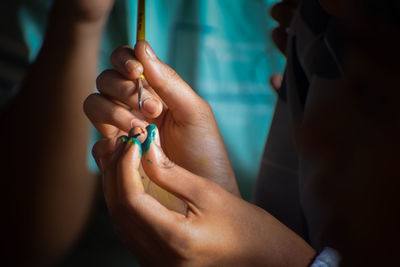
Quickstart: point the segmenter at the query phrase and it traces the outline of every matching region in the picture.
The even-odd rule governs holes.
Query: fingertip
[[[147,153],[150,149],[152,143],[154,142],[159,145],[160,145],[159,133],[158,130],[157,126],[155,124],[151,124],[146,127],[147,135],[147,137],[143,144],[142,143],[143,153]]]
[[[142,110],[147,118],[153,119],[159,117],[161,114],[163,110],[163,105],[161,102],[154,98],[148,98],[143,100],[143,104]]]
[[[129,137],[124,135],[119,137],[118,137],[115,143],[114,150],[111,157],[114,160],[116,160],[117,157],[120,153],[122,151],[123,145],[124,144],[127,142],[128,138]]]
[[[144,143],[144,142],[147,137],[147,132],[145,128],[146,127],[133,127],[129,133],[129,136],[138,139],[138,140],[141,144]]]
[[[174,115],[175,119],[180,120],[190,120],[197,113],[194,106],[198,105],[199,96],[193,91],[187,83],[183,81],[179,75],[170,67],[158,59],[150,45],[145,41],[138,41],[135,48],[135,54],[139,61],[143,64],[145,78],[160,98],[168,107]],[[150,118],[154,118],[160,111],[160,106],[158,104],[155,106],[150,106],[153,112]]]
[[[124,65],[126,73],[131,77],[135,78],[140,77],[142,76],[144,71],[143,68],[142,64],[136,60],[128,59],[129,60],[125,61]]]
[[[135,55],[138,59],[142,59],[146,58],[152,60],[157,59],[157,57],[154,52],[154,51],[151,46],[147,41],[143,40],[138,40],[134,48]]]
[[[142,158],[142,149],[141,144],[137,138],[133,137],[128,137],[125,146],[124,153],[123,157],[128,158],[128,160],[132,165],[135,169],[139,167],[140,161],[141,156]]]
[[[143,74],[143,65],[137,60],[135,56],[135,52],[133,48],[129,46],[121,46],[114,50],[110,57],[112,65],[122,74],[129,79],[136,79]]]
[[[96,163],[101,171],[103,172],[108,162],[108,160],[113,151],[114,144],[112,143],[110,139],[104,139],[99,141],[93,146],[93,147],[91,152],[94,159],[95,159]]]

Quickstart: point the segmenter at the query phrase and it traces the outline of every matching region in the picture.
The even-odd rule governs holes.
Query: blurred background
[[[202,97],[211,104],[231,158],[242,195],[246,200],[252,201],[252,192],[276,100],[276,94],[269,84],[269,77],[274,73],[281,73],[284,66],[284,59],[275,47],[270,36],[275,24],[268,13],[275,0],[153,0],[146,3],[146,37],[158,56],[169,65]],[[30,63],[34,61],[41,47],[52,2],[47,0],[13,0],[0,3],[0,106],[3,111],[9,102],[18,92],[18,87]],[[134,259],[115,234],[104,203],[99,195],[99,202],[86,231],[63,261],[62,266],[132,266]],[[136,34],[136,16],[137,0],[117,0],[108,21],[101,47],[99,72],[110,67],[109,56],[116,47],[127,44],[134,45]],[[93,128],[87,151],[100,137]],[[94,172],[98,172],[93,159],[89,153],[89,168]]]

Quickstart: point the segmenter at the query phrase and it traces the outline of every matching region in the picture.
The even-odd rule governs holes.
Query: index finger
[[[157,57],[149,44],[145,41],[138,41],[135,47],[135,54],[137,59],[142,63],[146,79],[159,96],[166,104],[168,108],[173,114],[175,119],[182,121],[192,120],[196,116],[199,114],[199,108],[206,102],[198,96],[186,82],[182,80],[174,70],[165,64]]]
[[[143,73],[143,65],[136,59],[133,47],[127,46],[121,46],[114,50],[111,55],[110,58],[112,64],[118,72],[122,74],[125,78],[135,82]]]

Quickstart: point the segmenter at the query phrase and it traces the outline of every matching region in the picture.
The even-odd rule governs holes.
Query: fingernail
[[[136,145],[138,147],[139,151],[139,155],[141,158],[142,154],[142,149],[141,144],[138,139],[134,138],[135,137],[130,137],[128,141],[128,145]]]
[[[150,59],[152,60],[156,60],[157,58],[153,50],[150,45],[146,45],[145,52]]]
[[[142,148],[145,154],[148,150],[149,150],[152,142],[157,140],[157,136],[158,132],[156,125],[152,124],[151,124],[146,127],[147,133],[147,137],[143,144],[142,143]]]
[[[128,138],[127,136],[121,136],[117,139],[116,144],[116,149],[122,144],[127,142]]]
[[[152,98],[147,98],[143,100],[143,108],[147,113],[152,114],[156,113],[158,111],[159,105],[158,107],[158,102],[156,101]]]
[[[131,137],[133,137],[139,140],[140,143],[143,143],[145,141],[146,137],[146,130],[144,128],[140,127],[135,127],[131,129],[129,135]]]
[[[133,60],[127,60],[125,63],[125,67],[126,71],[130,73],[136,70],[137,72],[142,73],[143,73],[143,67],[138,64]]]

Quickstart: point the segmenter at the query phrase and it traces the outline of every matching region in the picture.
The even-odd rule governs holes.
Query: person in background
[[[86,98],[85,113],[106,138],[94,145],[93,152],[103,171],[106,201],[122,239],[143,265],[250,266],[366,266],[396,265],[399,233],[396,214],[400,203],[396,193],[399,183],[396,166],[399,143],[399,126],[400,115],[396,106],[398,91],[397,80],[399,56],[397,35],[399,22],[399,6],[396,1],[329,1],[303,0],[289,29],[286,43],[287,67],[279,92],[280,96],[265,153],[256,193],[256,206],[242,200],[230,185],[234,177],[227,175],[229,168],[211,109],[173,70],[159,60],[148,43],[141,41],[136,44],[133,54],[125,54],[127,47],[117,49],[111,57],[115,61],[114,68],[100,75],[98,81],[100,93]],[[156,120],[136,121],[133,133],[153,122],[160,128],[147,127],[147,139],[138,141],[131,133],[127,142],[117,135],[110,137],[105,134],[110,129],[126,134],[128,129],[121,129],[116,121],[106,119],[111,110],[123,115],[124,107],[110,106],[110,98],[127,104],[132,96],[112,91],[131,80],[121,62],[135,61],[138,67],[132,78],[137,78],[143,72],[148,82],[147,88],[155,91],[153,98],[160,97],[166,105]],[[145,192],[138,169],[141,162],[151,179],[186,202],[188,206],[187,214],[179,214],[165,208]],[[204,157],[204,150],[209,154],[209,159],[221,168],[198,169],[198,157]],[[94,117],[94,108],[103,111]],[[171,146],[178,143],[179,149],[171,150]],[[95,103],[95,99],[103,99],[103,103]],[[189,149],[202,147],[206,150]]]
[[[80,109],[84,98],[94,87],[96,72],[111,67],[108,57],[113,48],[121,44],[134,42],[136,17],[136,1],[127,0],[87,1],[62,1],[21,0],[17,1],[2,1],[0,11],[0,101],[2,130],[2,167],[7,178],[2,181],[7,191],[3,196],[4,203],[12,203],[6,207],[6,214],[13,214],[9,221],[4,221],[5,238],[9,243],[10,251],[20,251],[21,255],[12,259],[39,265],[62,261],[63,266],[95,264],[99,266],[134,264],[134,259],[119,242],[107,217],[107,212],[99,193],[98,169],[86,151],[99,137],[90,128]],[[148,1],[148,38],[161,58],[168,62],[212,105],[233,162],[243,197],[250,200],[252,187],[257,171],[254,163],[259,161],[276,97],[266,82],[270,73],[279,72],[284,62],[276,52],[269,38],[272,23],[268,16],[269,7],[276,1],[159,1]],[[237,135],[254,140],[245,150],[236,146]],[[18,151],[23,149],[31,152],[27,164],[22,169]],[[258,109],[257,115],[249,112],[256,102]],[[236,120],[228,120],[234,112]]]

